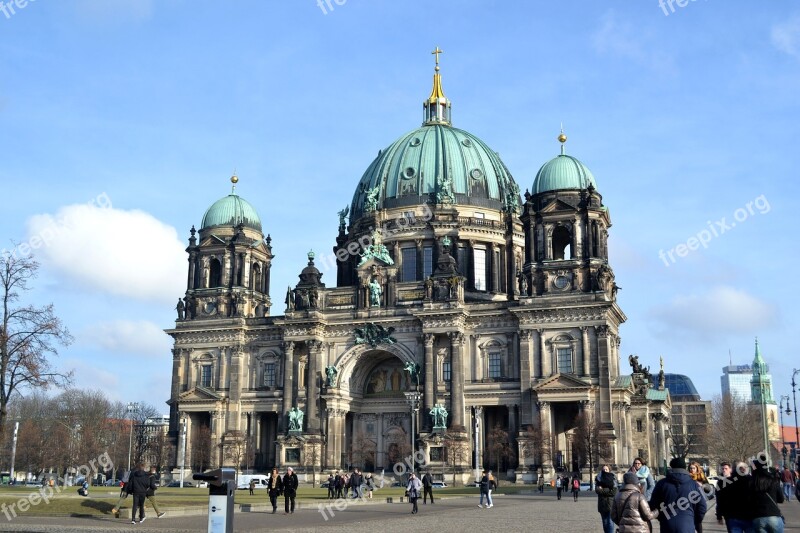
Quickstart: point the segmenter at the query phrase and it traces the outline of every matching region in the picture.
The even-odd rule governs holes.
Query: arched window
[[[572,259],[571,250],[571,242],[572,240],[570,231],[565,226],[557,226],[553,232],[552,241],[552,256],[554,260]]]
[[[599,257],[599,234],[597,224],[596,222],[592,222],[592,257]]]
[[[209,263],[210,269],[210,283],[209,287],[220,287],[222,284],[222,271],[220,262],[217,258],[212,258]]]
[[[257,263],[252,265],[251,270],[251,289],[256,291],[263,292],[261,284],[261,266]]]

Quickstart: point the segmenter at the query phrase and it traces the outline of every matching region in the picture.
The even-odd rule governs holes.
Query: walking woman
[[[640,478],[633,472],[627,472],[623,478],[624,486],[614,499],[611,515],[613,522],[619,526],[619,533],[648,533],[650,529],[649,522],[658,516],[658,512],[651,510],[641,489]]]
[[[277,513],[277,499],[281,494],[283,490],[283,485],[281,476],[280,476],[277,468],[273,468],[268,483],[268,494],[272,508],[272,514]]]
[[[784,519],[778,504],[785,502],[780,482],[773,470],[768,468],[766,464],[755,459],[752,463],[752,471],[748,491],[752,517],[753,531],[757,533],[784,533]]]
[[[574,501],[578,501],[578,499],[580,488],[580,481],[578,477],[577,472],[572,479],[571,483],[573,498]]]
[[[615,526],[611,518],[611,511],[613,504],[615,495],[617,494],[616,477],[611,473],[609,465],[604,465],[596,480],[596,486],[595,491],[598,496],[598,503],[597,507],[601,517],[604,533],[614,533]]]
[[[421,481],[417,478],[413,472],[409,474],[409,479],[407,489],[409,500],[412,504],[412,514],[418,514],[418,507],[417,502],[420,491],[422,487]]]

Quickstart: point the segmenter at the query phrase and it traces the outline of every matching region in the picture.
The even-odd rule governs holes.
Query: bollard
[[[209,486],[208,533],[233,533],[233,518],[235,483],[235,470],[231,468],[222,468],[205,473],[192,475],[194,480],[207,481]]]

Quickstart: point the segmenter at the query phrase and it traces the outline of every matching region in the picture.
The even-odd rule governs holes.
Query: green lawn
[[[32,516],[67,516],[82,515],[95,516],[110,515],[112,507],[118,502],[119,492],[116,488],[102,487],[91,487],[89,498],[77,495],[77,487],[70,487],[47,490],[42,494],[41,489],[30,487],[14,487],[2,486],[0,490],[0,519],[6,512],[12,519],[14,514]],[[199,488],[162,488],[157,491],[157,499],[160,507],[167,511],[171,508],[200,507],[207,505],[208,499],[208,490]],[[237,490],[235,496],[235,504],[268,504],[267,490],[257,489],[252,497],[247,490]],[[298,500],[308,502],[323,501],[327,499],[328,490],[317,487],[301,486],[298,492]],[[478,496],[478,488],[458,486],[433,490],[436,496]],[[397,499],[404,495],[404,487],[385,487],[373,491],[373,499],[380,501],[388,497]],[[499,488],[495,494],[511,494],[523,491],[535,491],[534,485],[516,485],[508,484]],[[130,497],[123,502],[123,508],[130,508],[132,501]]]

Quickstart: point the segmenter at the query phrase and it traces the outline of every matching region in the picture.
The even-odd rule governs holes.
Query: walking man
[[[328,499],[334,499],[336,481],[332,473],[330,473],[328,479]]]
[[[794,473],[787,467],[789,466],[784,466],[784,470],[781,474],[781,478],[783,486],[784,495],[787,501],[791,500],[793,488],[794,488],[796,480],[795,481]]]
[[[152,505],[156,514],[157,518],[161,518],[166,513],[159,510],[155,497],[155,492],[157,488],[157,472],[155,466],[151,466],[149,475],[150,479],[149,486],[146,494],[146,498]]]
[[[480,499],[478,507],[483,509],[483,503],[485,497],[487,499],[486,508],[490,507],[489,506],[489,489],[490,483],[489,478],[487,472],[483,470],[479,485],[480,485]]]
[[[430,496],[431,502],[434,505],[434,500],[432,492],[432,477],[427,470],[422,479],[422,483],[424,492],[423,503],[425,505],[427,501],[428,496]]]
[[[560,475],[557,475],[555,482],[556,493],[558,501],[559,500],[561,500],[562,492],[562,479]]]
[[[286,473],[283,478],[283,490],[285,501],[285,514],[294,513],[296,493],[298,486],[298,477],[294,472],[292,467],[288,467]]]
[[[658,481],[653,491],[649,505],[652,510],[658,510],[658,517],[661,533],[680,533],[702,531],[702,522],[707,509],[706,499],[699,484],[693,480],[686,469],[685,459],[677,457],[670,460],[670,470],[666,477]]]
[[[133,497],[133,506],[131,518],[131,523],[136,524],[136,514],[138,509],[139,517],[139,524],[146,519],[144,506],[146,497],[151,485],[152,478],[144,471],[142,463],[138,463],[135,471],[130,474],[128,483],[126,484],[126,488]]]

